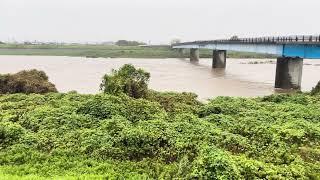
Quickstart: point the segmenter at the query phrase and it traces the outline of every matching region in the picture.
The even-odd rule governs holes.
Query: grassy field
[[[29,45],[7,44],[0,44],[0,55],[26,55],[49,56],[63,56],[86,57],[92,57],[115,58],[189,58],[189,51],[185,50],[182,54],[179,50],[174,50],[168,47],[149,47],[127,46],[100,45]],[[246,53],[228,52],[228,58],[274,58],[270,55],[265,55],[253,53]],[[200,56],[203,58],[212,58],[212,51],[208,50],[200,49]]]

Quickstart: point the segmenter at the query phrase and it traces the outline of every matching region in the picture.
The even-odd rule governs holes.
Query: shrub
[[[199,155],[195,162],[194,161],[195,167],[193,173],[193,178],[200,179],[240,179],[240,173],[234,161],[228,155],[228,154],[220,150],[213,147],[202,147]]]
[[[189,93],[185,92],[181,93],[169,92],[159,92],[151,90],[149,90],[146,97],[144,98],[150,101],[159,103],[170,115],[173,115],[184,112],[186,113],[190,112],[193,113],[197,113],[197,109],[203,104],[201,102],[197,100],[197,95],[193,93]]]
[[[144,70],[140,69],[136,69],[133,65],[127,64],[123,65],[119,70],[112,70],[112,74],[111,75],[107,75],[107,74],[103,77],[103,81],[101,85],[100,86],[101,90],[105,93],[116,95],[122,94],[122,93],[126,94],[131,97],[136,98],[141,98],[145,97],[148,91],[148,84],[150,76],[150,73],[144,71]]]
[[[51,92],[57,92],[57,89],[56,89],[54,84],[53,84],[48,81],[48,76],[43,71],[39,71],[34,69],[33,70],[25,71],[21,71],[15,74],[8,74],[0,75],[0,94],[15,93],[24,93],[28,94],[33,93],[37,93],[41,94]]]
[[[14,143],[21,137],[24,132],[24,129],[18,124],[10,122],[0,122],[0,150],[5,147]]]

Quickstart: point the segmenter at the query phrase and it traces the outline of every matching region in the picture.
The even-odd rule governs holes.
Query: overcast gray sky
[[[6,41],[13,38],[19,41],[33,40],[46,41],[63,41],[74,42],[97,41],[114,41],[119,39],[138,40],[148,42],[149,40],[154,43],[167,42],[174,38],[179,38],[184,41],[193,40],[201,40],[223,38],[227,38],[233,35],[237,35],[241,37],[250,36],[286,35],[305,34],[320,34],[320,0],[0,0],[0,40]]]

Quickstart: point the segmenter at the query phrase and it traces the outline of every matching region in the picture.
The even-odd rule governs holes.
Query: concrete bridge
[[[234,38],[226,40],[199,41],[180,43],[172,45],[172,48],[177,49],[190,49],[190,60],[195,61],[199,60],[199,49],[213,49],[213,55],[212,68],[226,68],[226,57],[227,51],[249,52],[269,54],[278,56],[277,61],[275,84],[275,88],[288,89],[301,89],[301,83],[303,64],[303,59],[320,59],[320,36],[288,36],[284,37],[271,37],[249,38]]]

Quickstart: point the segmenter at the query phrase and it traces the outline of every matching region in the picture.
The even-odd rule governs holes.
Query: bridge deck
[[[226,50],[244,52],[252,52],[270,54],[277,55],[283,57],[297,57],[309,59],[320,59],[320,36],[289,36],[285,37],[272,37],[250,38],[237,38],[226,40],[199,41],[188,42],[175,44],[171,48],[184,48],[188,49],[191,48],[198,49],[200,48],[218,50]]]

